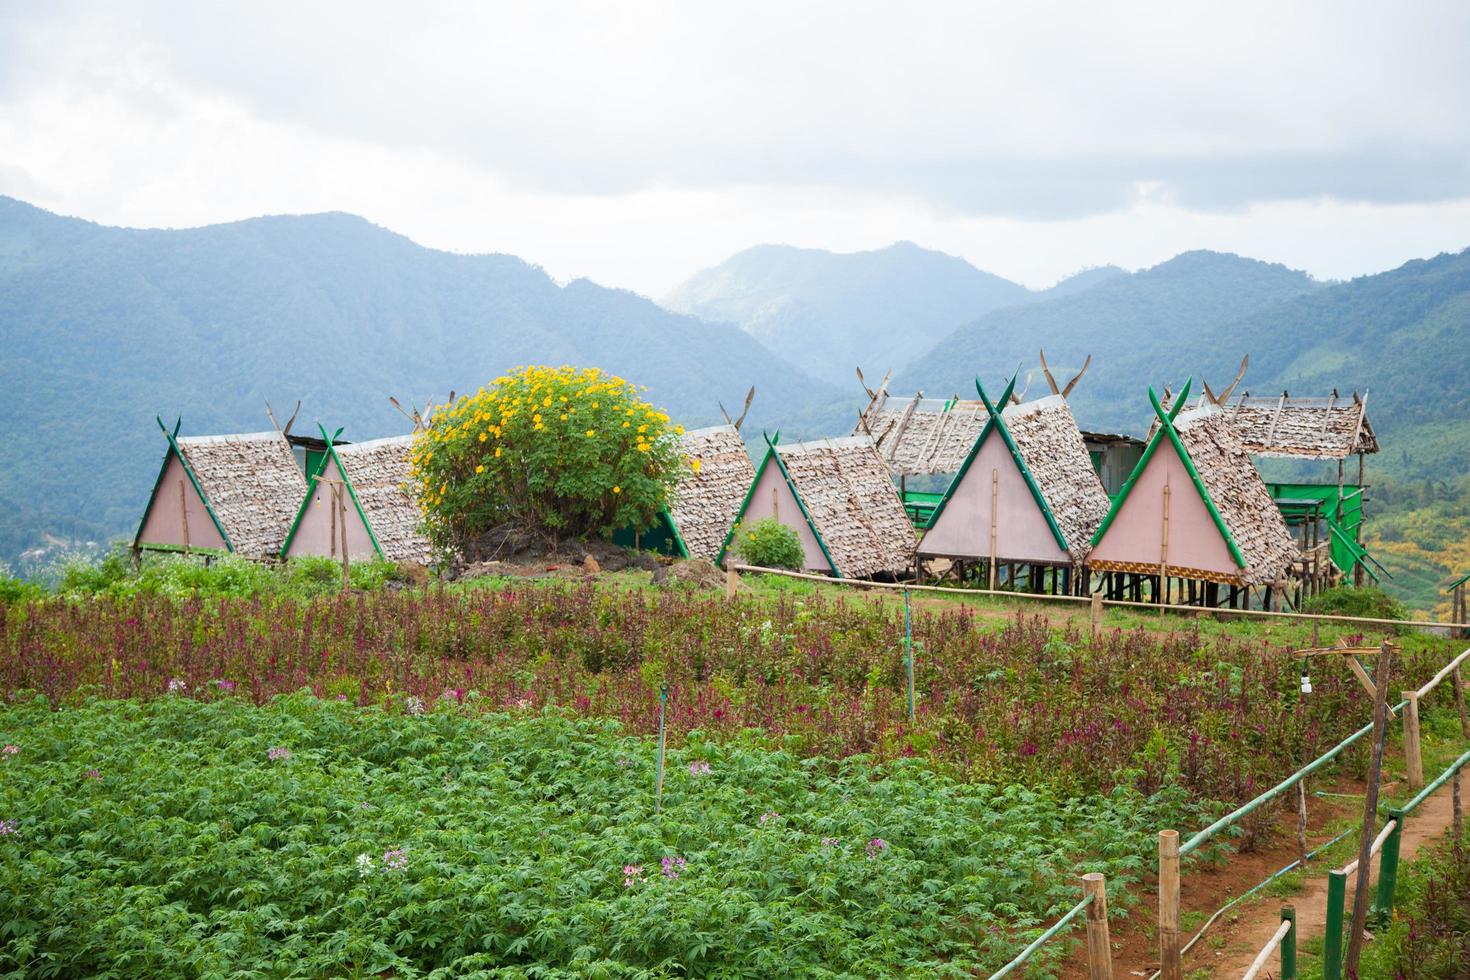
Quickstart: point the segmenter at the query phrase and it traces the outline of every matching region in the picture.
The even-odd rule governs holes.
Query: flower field
[[[1146,793],[1176,783],[1211,801],[1243,801],[1362,725],[1367,711],[1359,688],[1345,669],[1318,671],[1310,697],[1299,694],[1299,664],[1278,646],[1220,636],[1113,631],[1096,644],[1034,615],[1018,615],[997,629],[963,605],[915,612],[916,717],[908,721],[901,608],[812,597],[733,601],[694,592],[614,593],[591,586],[522,586],[492,590],[379,593],[307,601],[175,600],[146,596],[0,607],[0,693],[35,690],[57,704],[86,693],[115,698],[151,698],[173,692],[204,699],[243,698],[260,705],[276,694],[308,689],[321,697],[410,711],[475,690],[492,707],[527,711],[553,705],[579,716],[616,719],[632,734],[656,731],[660,684],[669,685],[668,728],[676,745],[693,729],[720,740],[757,728],[768,743],[808,756],[920,757],[971,781],[1046,783],[1062,792],[1108,791],[1121,784]],[[1422,683],[1448,658],[1448,642],[1406,636],[1397,679]]]
[[[0,708],[0,737],[13,748],[0,762],[0,970],[18,976],[424,976],[579,977],[970,976],[1011,956],[1016,933],[1073,903],[1079,859],[1120,885],[1140,876],[1154,826],[1193,812],[1180,789],[1147,800],[1134,793],[1064,803],[1046,790],[958,783],[915,761],[825,766],[783,752],[693,738],[669,754],[662,813],[655,816],[656,741],[623,736],[616,722],[498,715],[443,701],[415,718],[292,694],[259,709],[236,697],[203,702],[177,694],[145,702],[93,700],[56,712],[40,698]]]

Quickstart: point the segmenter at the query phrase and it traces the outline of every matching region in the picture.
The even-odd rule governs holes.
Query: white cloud
[[[563,278],[580,275],[654,294],[736,250],[764,240],[848,250],[911,239],[1036,286],[1089,264],[1149,265],[1193,246],[1238,251],[1335,278],[1470,244],[1470,70],[1459,53],[1470,15],[1465,5],[929,5],[896,17],[891,6],[729,5],[292,5],[49,5],[0,11],[0,190],[53,209],[111,223],[181,226],[280,212],[349,210],[439,248],[517,253]]]

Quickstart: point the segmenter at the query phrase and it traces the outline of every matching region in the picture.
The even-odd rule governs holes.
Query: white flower
[[[406,710],[408,714],[416,716],[424,714],[424,706],[422,700],[415,696],[409,696],[406,700]]]
[[[375,862],[371,854],[365,853],[361,853],[355,858],[358,874],[360,878],[366,878],[372,875],[375,869]]]
[[[168,683],[167,689],[169,693],[183,693],[187,691],[187,686],[186,682],[178,678],[172,678]]]

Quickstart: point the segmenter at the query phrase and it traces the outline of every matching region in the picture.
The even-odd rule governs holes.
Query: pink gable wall
[[[179,484],[183,483],[189,538],[188,543],[191,547],[225,550],[226,545],[199,495],[176,454],[170,451],[163,478],[144,518],[137,541],[141,545],[164,545],[181,546],[185,544],[184,523],[179,502]]]
[[[996,552],[998,560],[1071,563],[1071,557],[1059,547],[1042,511],[1000,435],[992,430],[932,528],[925,532],[919,546],[919,554],[961,558],[988,558],[990,553],[992,474],[998,475]]]
[[[795,530],[802,544],[805,555],[805,570],[830,573],[831,566],[802,514],[798,503],[774,461],[768,459],[757,478],[756,488],[745,511],[744,520],[754,521],[770,517],[777,517],[781,523]],[[727,556],[728,562],[734,556]]]
[[[1167,441],[1157,448],[1102,539],[1090,554],[1090,560],[1158,564],[1161,557],[1163,501],[1163,487],[1170,487],[1168,565],[1235,576],[1240,570],[1178,455]]]
[[[340,556],[340,543],[334,548],[331,538],[334,522],[332,518],[333,493],[330,485],[318,483],[313,485],[298,526],[287,550],[286,557],[317,556]],[[368,532],[350,496],[344,500],[349,559],[353,561],[374,559],[378,556]],[[334,460],[328,458],[322,477],[331,481],[341,479]],[[337,528],[339,543],[341,530]]]

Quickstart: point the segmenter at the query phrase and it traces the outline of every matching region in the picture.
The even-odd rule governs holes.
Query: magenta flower
[[[630,865],[624,865],[622,870],[624,877],[624,888],[630,888],[645,880],[643,873],[644,869],[641,865]]]
[[[282,747],[273,747],[268,750],[268,758],[272,761],[281,761],[289,759],[291,754],[288,748]]]
[[[711,767],[707,762],[701,761],[697,761],[689,764],[689,771],[691,775],[696,777],[711,774]]]
[[[393,849],[385,852],[383,858],[383,862],[386,870],[397,871],[402,871],[406,869],[407,863],[406,849]]]
[[[227,693],[233,691],[236,687],[236,682],[224,679],[219,679],[215,681],[215,683],[218,689]]]
[[[866,848],[867,858],[873,860],[889,847],[889,843],[881,838],[874,838],[867,842]]]
[[[831,848],[837,846],[839,842],[838,838],[824,837],[821,840],[821,846],[825,848]]]
[[[102,776],[99,769],[94,768],[89,770],[84,774],[84,778],[96,781],[101,781]]]
[[[759,819],[760,824],[763,826],[772,821],[779,820],[781,815],[775,811],[769,811],[764,813],[763,813]]]
[[[18,825],[14,821],[4,820],[0,820],[0,836],[6,836],[18,834]]]
[[[661,862],[662,868],[662,874],[669,879],[676,880],[680,877],[680,872],[685,866],[687,862],[683,857],[664,857]]]

